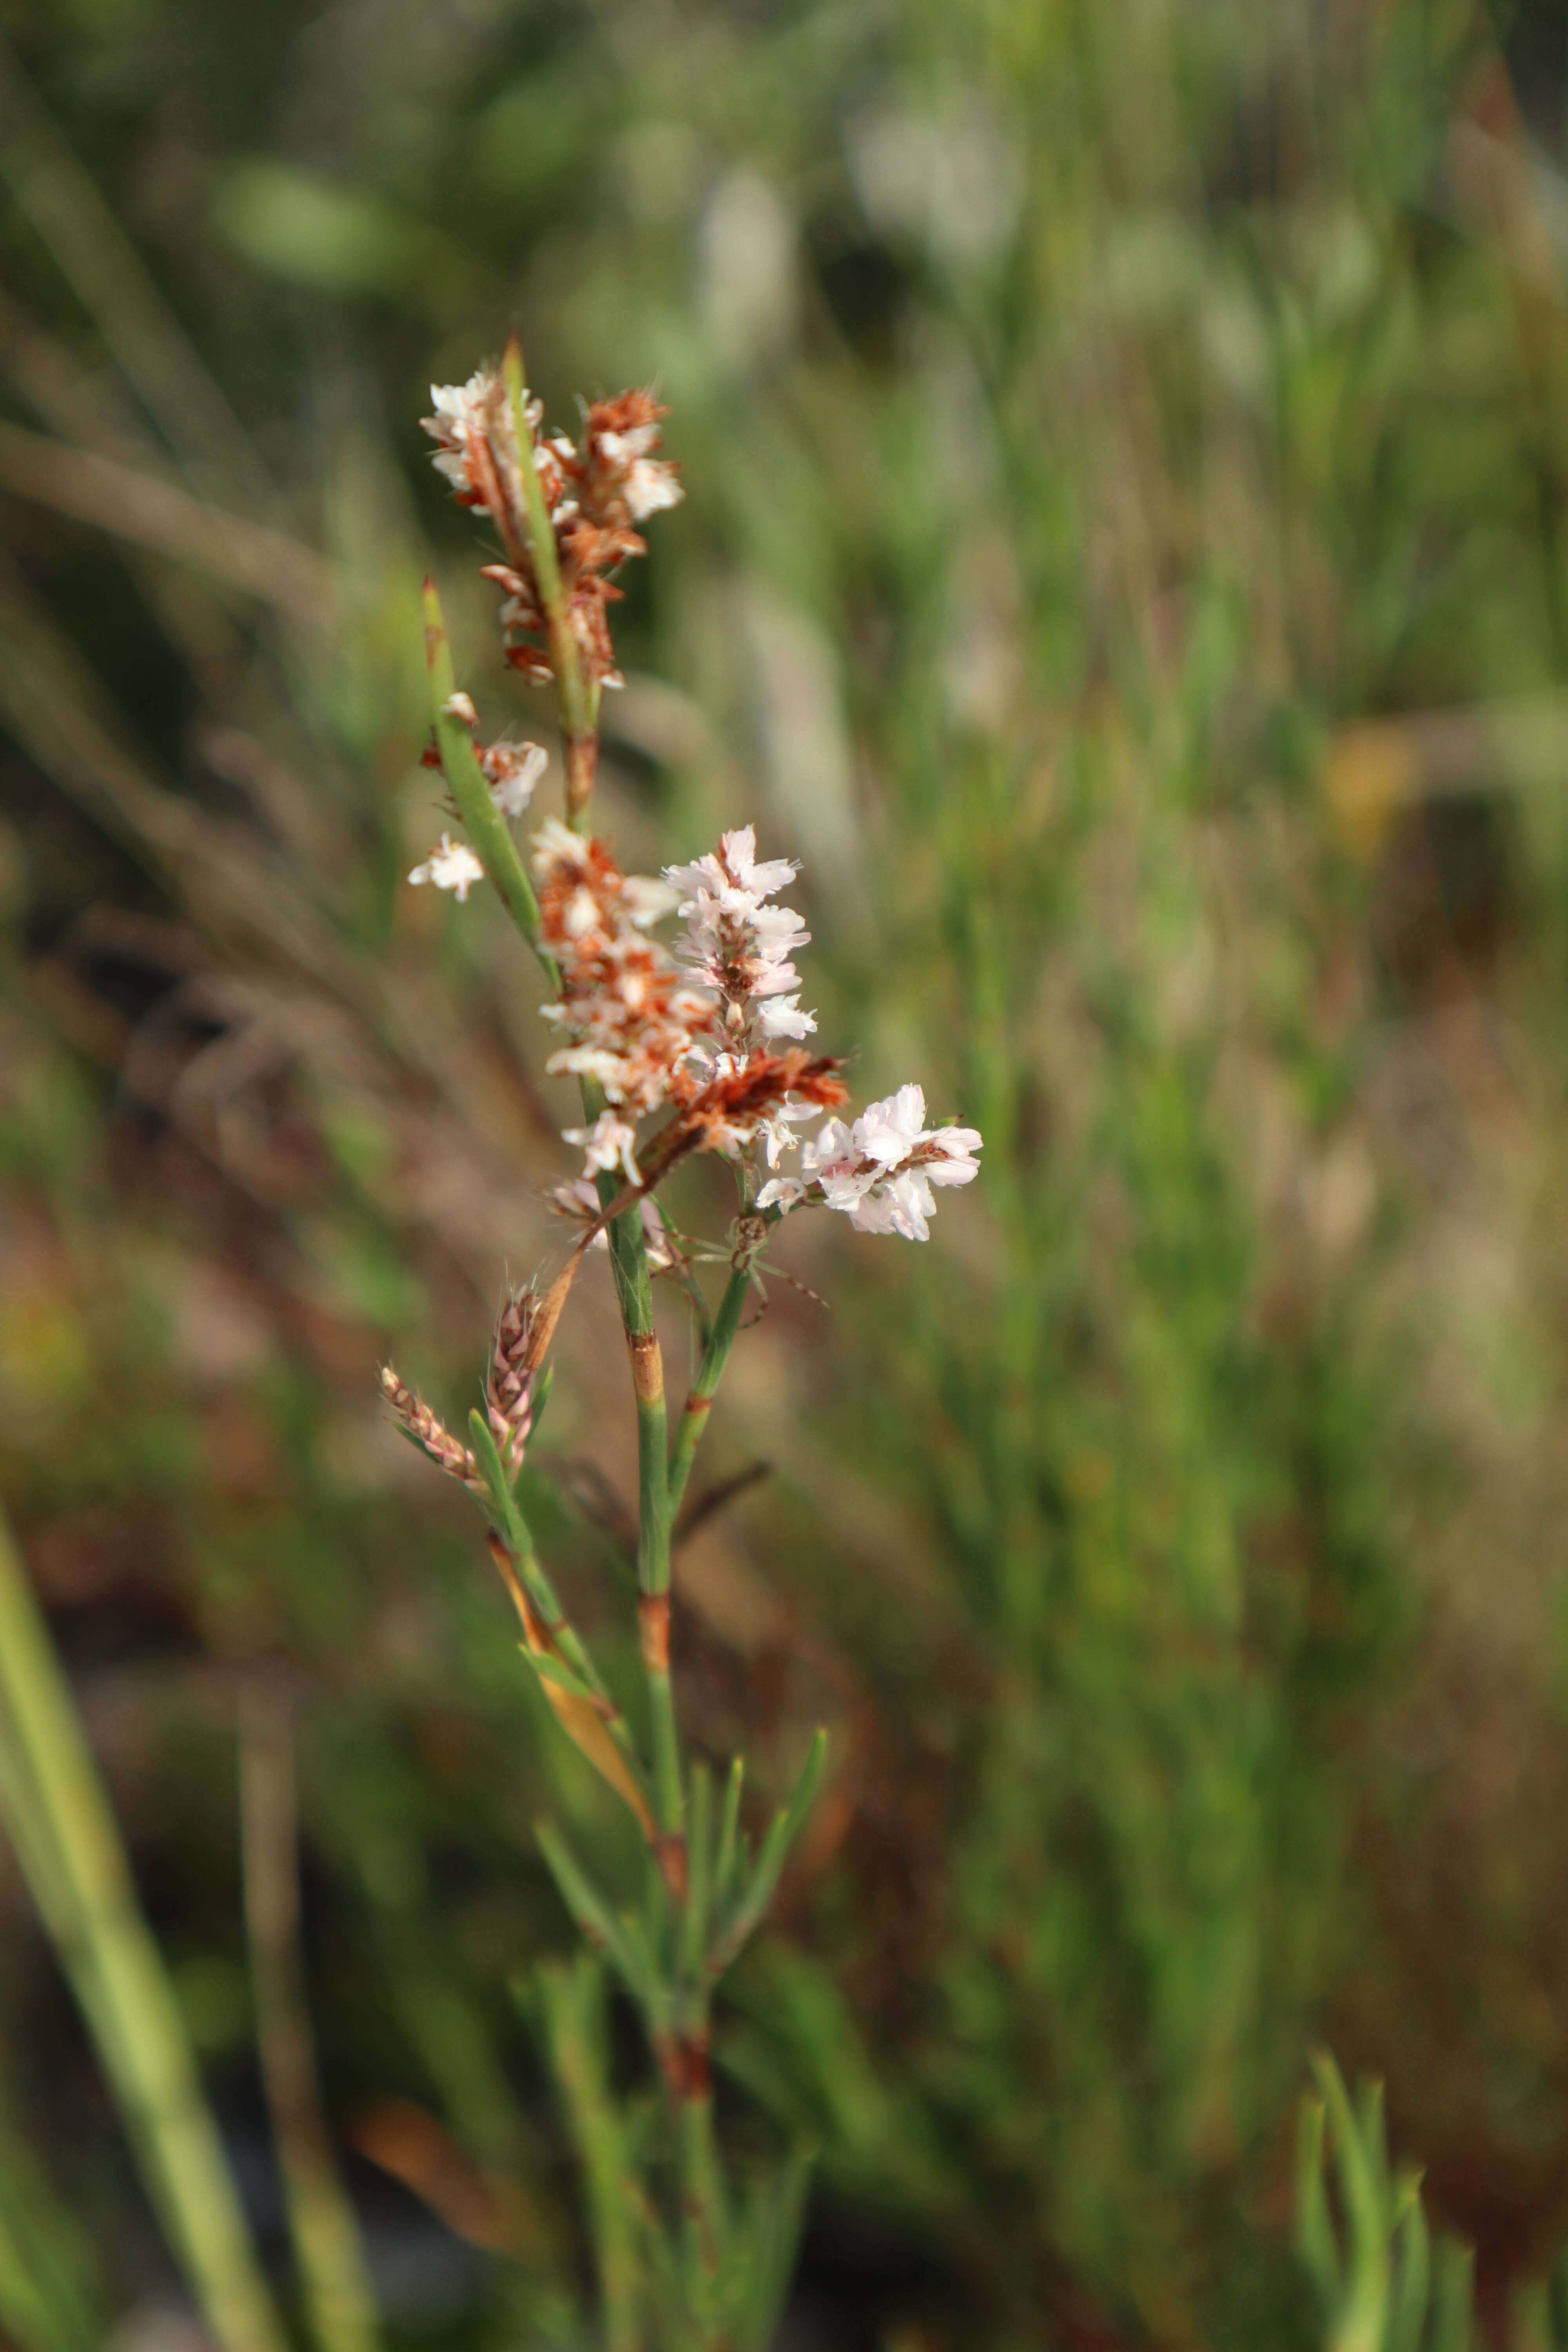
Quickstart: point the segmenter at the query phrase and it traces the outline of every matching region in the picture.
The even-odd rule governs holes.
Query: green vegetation
[[[1568,887],[1568,183],[1555,18],[1436,0],[1260,7],[1172,0],[393,6],[390,0],[44,0],[11,12],[0,85],[0,1489],[104,1770],[145,1907],[290,2326],[286,2209],[263,2158],[235,1769],[237,1719],[286,1703],[299,1758],[306,1982],[324,2109],[392,2343],[624,2343],[631,2230],[589,2232],[647,2088],[626,2020],[581,1963],[531,1825],[548,1813],[605,1883],[629,1884],[637,1825],[552,1728],[454,1496],[384,1423],[373,1383],[385,1348],[460,1429],[500,1290],[559,1244],[542,1195],[568,1171],[532,978],[501,908],[401,887],[442,821],[424,743],[419,578],[433,546],[454,646],[489,645],[491,609],[411,420],[515,319],[548,404],[657,378],[688,494],[617,612],[626,689],[605,697],[600,820],[638,870],[755,812],[763,849],[800,852],[825,1031],[861,1039],[861,1100],[920,1069],[933,1108],[985,1132],[984,1179],[947,1204],[929,1252],[786,1225],[769,1301],[737,1341],[676,1559],[684,1741],[720,1769],[743,1746],[771,1808],[824,1720],[833,1760],[816,1809],[717,2023],[720,2137],[742,2173],[816,2149],[795,2325],[825,2341],[1242,2348],[1464,2342],[1449,2258],[1416,2310],[1417,2242],[1472,2245],[1480,2341],[1551,2345],[1568,2214],[1568,1902],[1563,1893]],[[0,1874],[0,2327],[50,2348],[175,2291],[112,2111],[19,1877]],[[636,1454],[615,1453],[626,1358],[609,1280],[590,1269],[519,1502],[613,1690],[630,1689]],[[1323,2078],[1332,2198],[1289,2220],[1296,2120],[1315,2049],[1387,2085],[1388,2126]],[[542,700],[470,653],[458,673],[487,720],[542,735]],[[702,1171],[681,1173],[694,1228],[725,1213]]]

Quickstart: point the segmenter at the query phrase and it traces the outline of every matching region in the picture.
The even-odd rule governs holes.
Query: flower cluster
[[[636,1123],[668,1099],[674,1077],[713,1020],[712,998],[690,983],[667,949],[648,935],[652,925],[671,909],[674,893],[658,880],[623,874],[605,843],[574,834],[552,818],[534,838],[534,869],[539,893],[542,940],[558,964],[562,984],[561,999],[542,1011],[567,1038],[546,1064],[552,1075],[570,1074],[597,1083],[612,1108],[584,1129],[567,1130],[569,1139],[584,1147],[588,1175],[619,1165],[636,1183]]]
[[[803,1038],[816,1029],[816,1014],[799,1010],[799,976],[790,958],[811,938],[795,909],[765,904],[800,871],[795,859],[756,860],[754,827],[749,826],[724,834],[718,849],[688,865],[666,867],[665,878],[680,895],[679,911],[688,924],[679,957],[722,1001],[725,1029],[733,1040],[756,1033],[768,1041]]]
[[[923,1089],[908,1083],[892,1096],[871,1105],[850,1127],[837,1118],[828,1119],[801,1150],[802,1177],[772,1177],[756,1197],[759,1209],[777,1207],[783,1213],[804,1202],[819,1203],[847,1214],[853,1225],[863,1233],[894,1233],[914,1241],[927,1241],[935,1203],[931,1187],[966,1184],[979,1172],[975,1154],[983,1144],[979,1130],[952,1125],[927,1129]]]
[[[743,1054],[694,1055],[695,1071],[678,1073],[671,1091],[679,1111],[665,1149],[672,1156],[677,1148],[716,1151],[737,1158],[761,1139],[770,1166],[776,1166],[781,1152],[795,1146],[790,1126],[845,1102],[848,1094],[837,1074],[839,1064],[834,1057],[813,1057],[796,1046],[778,1055],[763,1045]]]
[[[542,403],[525,403],[524,420],[541,493],[553,533],[568,620],[589,685],[620,685],[607,623],[607,606],[623,593],[609,576],[626,561],[647,551],[635,525],[679,501],[683,493],[673,465],[656,456],[665,411],[647,391],[633,390],[589,405],[580,445],[564,435],[544,436]],[[532,682],[548,682],[554,675],[544,602],[530,540],[515,418],[499,373],[483,368],[461,386],[432,386],[433,413],[424,426],[438,445],[433,461],[462,503],[488,512],[500,529],[507,558],[483,571],[505,593],[501,620],[507,661]]]
[[[922,1091],[908,1085],[848,1124],[832,1115],[803,1147],[796,1130],[846,1102],[837,1061],[806,1052],[817,1016],[803,1007],[795,957],[811,937],[800,914],[777,899],[800,870],[793,858],[760,859],[752,825],[725,832],[715,851],[666,869],[663,881],[625,874],[605,844],[549,819],[532,842],[542,945],[561,975],[561,996],[543,1011],[561,1036],[545,1066],[595,1089],[585,1123],[563,1131],[584,1154],[584,1175],[557,1194],[558,1206],[591,1224],[601,1213],[594,1179],[616,1176],[645,1195],[689,1151],[766,1160],[742,1175],[743,1198],[777,1217],[805,1204],[846,1213],[859,1231],[928,1238],[935,1188],[973,1180],[979,1133],[955,1125],[928,1129]],[[565,625],[590,688],[619,683],[606,616],[620,564],[647,551],[638,526],[683,496],[675,467],[658,455],[664,410],[646,389],[589,404],[578,437],[545,434],[541,404],[520,394],[515,406],[500,371],[487,367],[461,385],[433,388],[435,462],[460,502],[486,513],[499,530],[506,559],[483,570],[506,593],[501,615],[508,660],[532,679],[552,679]],[[497,810],[512,820],[528,809],[547,761],[537,745],[479,744],[474,704],[455,692],[443,709],[468,728]],[[483,871],[474,852],[446,835],[410,878],[466,896]],[[526,473],[531,463],[551,530],[562,595],[548,613],[531,535]],[[592,747],[578,786],[567,734],[567,814],[581,812],[593,780]],[[673,952],[653,935],[658,921],[677,909],[685,927]],[[777,1172],[799,1146],[798,1173]],[[663,1111],[666,1122],[650,1134],[643,1123]],[[666,1255],[652,1224],[650,1255]]]

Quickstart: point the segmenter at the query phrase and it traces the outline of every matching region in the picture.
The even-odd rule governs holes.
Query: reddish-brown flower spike
[[[831,1110],[847,1099],[847,1090],[837,1075],[842,1063],[835,1057],[812,1056],[797,1047],[779,1055],[759,1048],[700,1085],[692,1078],[679,1080],[673,1091],[678,1108],[676,1120],[659,1142],[668,1145],[679,1138],[684,1149],[733,1152],[750,1143],[762,1127],[788,1103]]]

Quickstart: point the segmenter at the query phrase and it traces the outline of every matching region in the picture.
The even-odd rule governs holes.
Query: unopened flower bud
[[[533,1416],[533,1394],[537,1366],[531,1359],[530,1342],[538,1307],[537,1293],[530,1286],[508,1298],[497,1321],[486,1391],[489,1423],[503,1463],[514,1469],[521,1465]]]
[[[455,1438],[416,1391],[407,1387],[389,1363],[382,1368],[381,1381],[384,1392],[400,1426],[446,1473],[474,1492],[485,1493],[485,1485],[473,1454]]]

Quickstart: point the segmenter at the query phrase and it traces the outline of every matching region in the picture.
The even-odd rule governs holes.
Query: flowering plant
[[[809,1048],[816,1029],[794,961],[810,935],[780,897],[799,869],[791,858],[759,859],[752,825],[727,832],[715,850],[655,878],[626,873],[591,823],[602,691],[620,685],[608,621],[617,568],[647,550],[637,526],[683,495],[674,466],[659,455],[664,410],[642,390],[588,405],[580,439],[548,434],[514,341],[500,365],[434,393],[435,465],[498,535],[503,657],[528,679],[554,688],[564,763],[563,816],[545,816],[525,858],[513,834],[549,764],[541,746],[480,742],[475,704],[458,688],[434,585],[425,590],[435,740],[425,757],[443,772],[466,842],[447,833],[408,878],[466,898],[488,879],[539,960],[552,994],[542,1012],[557,1040],[546,1069],[578,1080],[583,1119],[563,1132],[584,1154],[583,1174],[557,1188],[555,1204],[577,1227],[564,1269],[507,1297],[496,1325],[483,1404],[458,1436],[387,1366],[383,1389],[401,1429],[480,1504],[493,1557],[521,1619],[525,1655],[562,1728],[637,1816],[648,1868],[640,1908],[618,1913],[553,1825],[540,1828],[540,1844],[569,1911],[640,2011],[663,2084],[668,2141],[645,2159],[594,2072],[595,1977],[581,1970],[546,1985],[556,2062],[584,2148],[611,2344],[762,2345],[769,2338],[788,2273],[801,2189],[799,2168],[748,2200],[726,2183],[715,2147],[708,2050],[711,1992],[763,1917],[822,1774],[826,1740],[818,1732],[795,1790],[753,1851],[742,1825],[743,1765],[737,1758],[719,1801],[702,1763],[684,1763],[670,1678],[670,1533],[763,1253],[780,1220],[809,1205],[844,1212],[859,1231],[927,1239],[936,1188],[973,1179],[980,1135],[955,1124],[928,1127],[921,1088],[910,1084],[847,1122],[841,1061]],[[519,1501],[518,1478],[548,1386],[547,1353],[579,1267],[594,1248],[608,1252],[630,1358],[638,1433],[637,1608],[648,1727],[646,1748],[615,1701],[540,1560]],[[685,1243],[660,1213],[657,1191],[680,1160],[718,1152],[735,1171],[739,1207],[721,1252],[730,1276],[711,1311]],[[656,1274],[679,1285],[700,1339],[699,1367],[670,1435],[651,1286]],[[671,916],[685,926],[673,949],[658,933]]]

